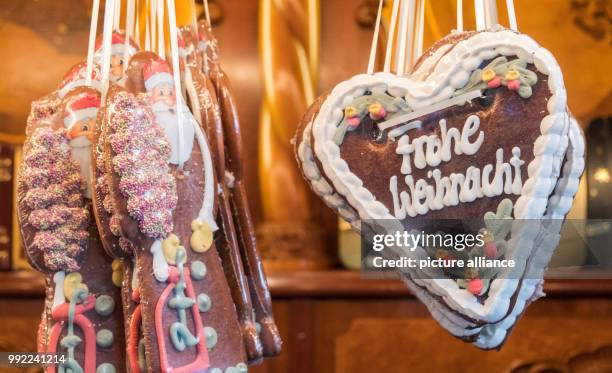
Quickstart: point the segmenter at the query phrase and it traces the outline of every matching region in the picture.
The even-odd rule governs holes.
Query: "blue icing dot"
[[[212,349],[217,343],[217,339],[218,339],[217,333],[215,329],[211,327],[204,327],[204,331],[206,340],[206,344],[208,349]]]
[[[211,307],[211,301],[210,297],[206,294],[202,293],[197,296],[197,302],[200,312],[207,312]]]
[[[248,367],[247,364],[241,362],[236,365],[236,367],[239,371],[241,373],[246,373],[248,371]]]
[[[108,363],[103,363],[98,366],[96,370],[96,373],[116,373],[116,369],[115,368],[112,364]]]
[[[191,277],[195,280],[202,280],[205,276],[207,272],[207,270],[205,265],[202,261],[196,260],[191,263],[190,269]]]
[[[261,324],[259,322],[255,322],[256,331],[259,335],[261,332]]]
[[[104,316],[108,316],[114,311],[115,303],[112,297],[108,295],[101,295],[96,299],[95,304],[95,310],[99,315]]]
[[[223,371],[219,368],[214,368],[209,372],[212,373],[223,373]]]
[[[239,369],[235,367],[228,367],[227,369],[226,367],[225,373],[240,373]]]
[[[97,332],[96,337],[96,342],[99,347],[101,347],[106,348],[111,346],[113,342],[113,334],[110,330],[106,329],[102,329]]]

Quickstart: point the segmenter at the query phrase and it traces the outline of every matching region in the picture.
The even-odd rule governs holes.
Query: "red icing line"
[[[138,360],[138,356],[139,328],[141,320],[141,306],[139,303],[135,308],[132,314],[129,327],[129,333],[130,333],[127,345],[127,352],[130,368],[132,373],[140,373],[140,368]]]
[[[75,311],[74,322],[82,329],[85,339],[85,354],[84,373],[94,373],[96,369],[96,340],[94,327],[90,320],[82,314],[93,308],[95,301],[95,297],[91,294],[83,305],[77,305]],[[52,311],[52,316],[55,321],[50,336],[47,353],[54,353],[56,352],[63,327],[67,321],[69,304],[65,303],[56,307]],[[47,370],[47,373],[56,373],[56,365],[50,365]]]
[[[156,305],[155,314],[155,324],[158,344],[159,348],[161,368],[163,373],[191,373],[195,371],[207,369],[210,365],[209,356],[206,346],[206,342],[197,302],[192,307],[192,313],[199,341],[196,346],[197,352],[197,356],[194,361],[186,365],[179,367],[173,367],[169,365],[164,335],[167,331],[163,325],[162,316],[166,301],[171,291],[174,289],[179,278],[177,267],[170,266],[170,274],[168,279],[172,283],[166,287],[162,293]],[[192,285],[188,268],[183,268],[186,286],[186,293],[188,297],[195,299],[195,292]]]

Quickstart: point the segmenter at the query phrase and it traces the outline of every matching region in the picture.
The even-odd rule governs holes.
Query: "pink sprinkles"
[[[172,213],[177,204],[176,185],[168,164],[170,153],[170,145],[165,139],[163,129],[155,123],[154,115],[145,102],[125,92],[121,92],[116,97],[110,108],[109,127],[110,131],[109,142],[115,155],[112,160],[113,169],[120,176],[119,190],[127,199],[127,208],[131,217],[136,220],[142,233],[151,238],[163,238],[173,230]],[[129,250],[127,243],[120,241],[122,248]]]
[[[72,159],[69,145],[63,131],[55,132],[48,127],[36,129],[31,136],[24,162],[22,178],[27,190],[22,202],[32,210],[26,221],[37,230],[32,243],[33,247],[43,252],[45,265],[51,270],[56,271],[62,270],[73,271],[79,270],[80,265],[75,258],[86,249],[89,234],[87,230],[90,218],[81,193],[82,183],[78,164]]]

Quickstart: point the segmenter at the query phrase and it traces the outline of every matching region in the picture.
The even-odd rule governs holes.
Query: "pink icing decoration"
[[[72,158],[69,145],[63,131],[54,132],[51,128],[46,127],[35,129],[25,150],[24,166],[22,174],[22,179],[27,189],[23,202],[32,210],[26,221],[37,230],[32,243],[33,247],[43,252],[45,265],[51,270],[56,271],[60,270],[77,271],[80,266],[75,258],[86,248],[89,235],[87,231],[89,220],[89,212],[85,207],[81,192],[82,185],[79,166]]]
[[[115,155],[112,160],[113,169],[120,176],[119,190],[127,199],[127,208],[131,217],[137,221],[140,231],[147,236],[153,238],[163,238],[173,230],[172,213],[177,204],[176,185],[168,164],[170,153],[170,146],[165,138],[163,129],[155,123],[154,115],[145,102],[125,92],[120,92],[112,103],[109,119],[109,143]],[[124,242],[122,247],[128,245]]]

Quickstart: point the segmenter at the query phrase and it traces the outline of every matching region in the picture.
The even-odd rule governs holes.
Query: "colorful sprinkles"
[[[60,270],[77,271],[80,266],[76,257],[86,249],[89,235],[87,228],[90,217],[81,193],[83,185],[78,164],[72,159],[68,142],[63,131],[54,131],[50,128],[37,128],[33,133],[24,159],[23,180],[28,190],[23,199],[24,204],[32,210],[27,219],[28,224],[37,230],[32,245],[43,252],[45,265],[51,270],[56,271]]]
[[[154,115],[144,102],[130,94],[125,92],[120,92],[110,107],[109,126],[109,143],[115,155],[112,159],[112,166],[114,170],[120,177],[119,190],[127,199],[127,208],[131,217],[136,220],[142,233],[152,238],[163,238],[173,230],[172,213],[177,204],[176,185],[168,165],[170,154],[170,146],[165,139],[163,129],[155,123]]]

